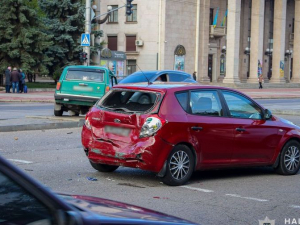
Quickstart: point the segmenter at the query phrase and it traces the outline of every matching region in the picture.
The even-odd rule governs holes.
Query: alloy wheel
[[[294,171],[298,166],[299,164],[300,152],[298,147],[294,146],[290,146],[286,152],[284,156],[284,162],[286,169],[290,171]]]
[[[172,156],[170,160],[169,167],[171,174],[174,179],[179,180],[183,179],[188,173],[190,168],[190,161],[189,157],[187,153],[183,151],[176,151]]]

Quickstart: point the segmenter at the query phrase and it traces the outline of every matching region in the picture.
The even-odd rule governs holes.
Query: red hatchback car
[[[264,108],[247,96],[237,91],[227,88],[211,86],[204,86],[197,84],[143,84],[131,85],[117,85],[97,103],[92,107],[86,116],[85,124],[82,131],[82,143],[87,156],[93,168],[102,172],[111,172],[121,166],[138,168],[155,172],[161,177],[164,183],[170,185],[182,185],[188,181],[195,170],[201,170],[230,167],[253,166],[273,166],[278,173],[286,175],[293,175],[299,171],[300,137],[300,128],[291,122],[272,115],[270,111]]]

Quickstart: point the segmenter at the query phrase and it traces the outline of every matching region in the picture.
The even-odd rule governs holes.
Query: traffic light
[[[127,0],[126,7],[126,13],[129,17],[132,13],[132,6],[133,8],[132,1],[134,0]]]
[[[87,59],[87,53],[85,52],[80,52],[79,55],[80,62],[85,62]]]

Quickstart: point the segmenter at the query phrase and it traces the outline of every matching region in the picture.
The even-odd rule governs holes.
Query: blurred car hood
[[[91,212],[96,213],[101,221],[109,221],[114,220],[112,221],[140,222],[150,224],[196,224],[191,222],[178,218],[161,213],[151,210],[119,202],[109,200],[95,197],[78,195],[58,194],[65,200],[70,204],[82,210]]]

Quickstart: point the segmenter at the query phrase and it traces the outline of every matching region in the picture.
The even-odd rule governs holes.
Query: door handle
[[[80,86],[88,86],[88,84],[83,83],[79,83]]]
[[[245,129],[241,128],[236,128],[236,131],[241,132],[247,131]]]
[[[191,127],[192,130],[199,131],[204,129],[201,127]]]

